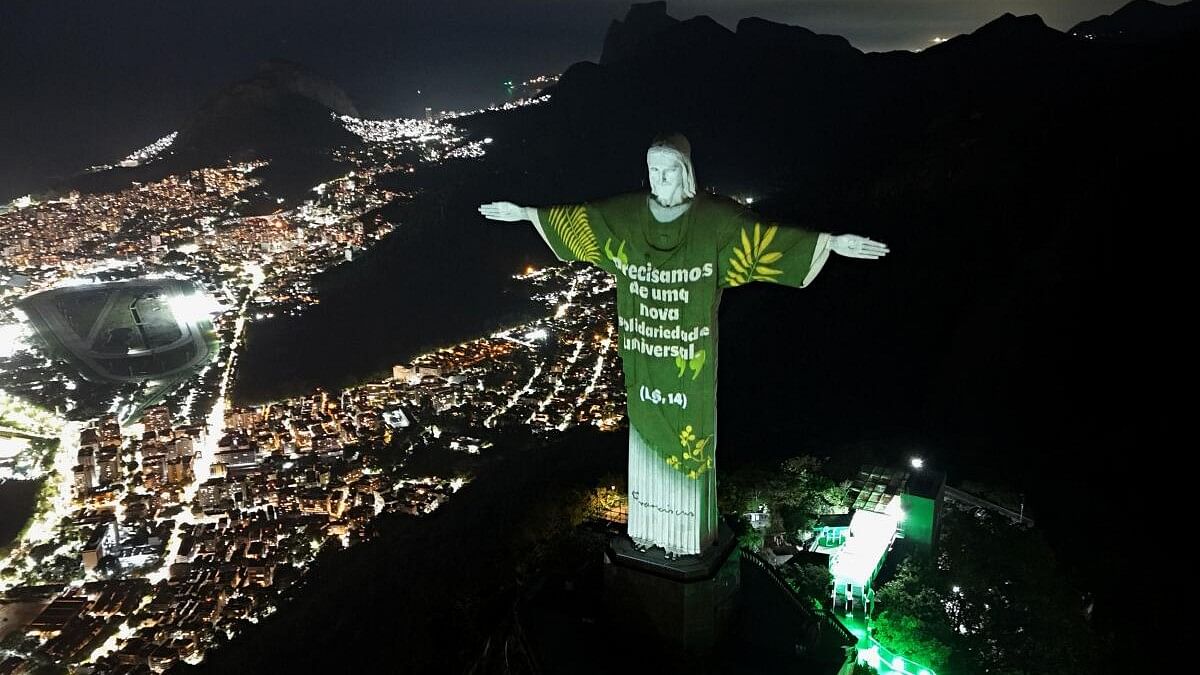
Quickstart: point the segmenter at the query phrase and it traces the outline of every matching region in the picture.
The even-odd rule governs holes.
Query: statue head
[[[647,162],[650,186],[650,190],[656,201],[665,206],[674,206],[694,197],[696,193],[696,185],[693,168],[690,157],[690,142],[682,135],[678,133],[656,137],[647,152]]]

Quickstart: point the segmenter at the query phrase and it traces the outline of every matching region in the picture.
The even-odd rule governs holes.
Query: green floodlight
[[[901,656],[897,656],[893,658],[891,664],[891,668],[896,671],[905,672],[904,660]]]

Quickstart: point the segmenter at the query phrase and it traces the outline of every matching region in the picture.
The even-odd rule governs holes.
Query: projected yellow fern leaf
[[[550,208],[549,213],[549,225],[574,257],[578,260],[591,263],[597,263],[600,259],[600,248],[596,237],[589,223],[586,208],[581,206],[561,206]]]
[[[753,281],[778,282],[774,277],[783,273],[783,271],[765,266],[780,260],[784,255],[779,251],[767,251],[778,230],[778,226],[772,225],[763,232],[760,224],[755,223],[752,237],[745,228],[741,228],[740,237],[741,247],[734,247],[734,256],[729,259],[729,268],[726,274],[726,283],[731,286],[738,286]]]

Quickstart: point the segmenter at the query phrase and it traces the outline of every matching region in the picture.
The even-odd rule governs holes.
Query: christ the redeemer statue
[[[831,252],[851,258],[876,259],[888,254],[885,244],[852,234],[834,236],[765,222],[730,200],[697,193],[688,140],[679,135],[657,139],[647,151],[650,193],[638,192],[578,205],[523,207],[506,201],[480,205],[479,212],[490,220],[531,222],[560,260],[587,262],[617,276],[618,347],[625,375],[629,424],[629,536],[639,548],[662,547],[670,557],[697,554],[714,541],[718,528],[715,470],[716,432],[717,312],[722,290],[757,281],[805,288],[819,272]]]

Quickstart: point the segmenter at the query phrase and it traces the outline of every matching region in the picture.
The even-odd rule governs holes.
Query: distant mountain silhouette
[[[1165,5],[1148,0],[1134,0],[1110,15],[1105,15],[1079,23],[1067,31],[1070,35],[1111,42],[1136,42],[1160,40],[1174,37],[1200,33],[1200,2],[1192,0],[1175,5]]]
[[[359,140],[331,117],[331,111],[340,115],[358,115],[347,94],[334,84],[310,72],[300,65],[282,60],[271,60],[261,65],[255,76],[233,84],[209,98],[181,132],[176,144],[176,153],[219,158],[249,153],[261,157],[270,157],[272,152],[294,150],[298,148],[327,148],[354,144]]]
[[[193,169],[256,159],[269,159],[272,165],[255,173],[271,196],[270,200],[260,193],[248,210],[270,212],[281,207],[275,200],[282,197],[284,207],[308,196],[311,186],[345,171],[330,157],[330,149],[357,146],[362,142],[332,115],[358,115],[350,99],[337,85],[308,71],[304,66],[276,58],[259,65],[256,75],[228,86],[208,98],[180,132],[174,144],[159,158],[135,168],[117,167],[100,172],[79,174],[66,180],[58,189],[76,189],[86,192],[118,191],[133,182],[150,182]]]
[[[734,34],[707,16],[699,16],[683,21],[675,20],[641,39],[632,41],[623,51],[621,58],[605,63],[620,73],[634,68],[654,67],[645,76],[658,80],[675,78],[679,70],[700,70],[713,59],[729,52],[734,46]],[[669,61],[657,61],[661,58],[669,58]]]
[[[610,64],[628,57],[636,46],[664,30],[678,24],[678,20],[666,15],[666,1],[633,4],[623,20],[613,20],[607,31],[600,60],[600,64]]]
[[[952,53],[957,56],[965,52],[983,53],[995,58],[1007,52],[1031,50],[1042,51],[1061,48],[1071,41],[1070,37],[1046,25],[1039,15],[1016,16],[1010,13],[1005,13],[1000,17],[986,24],[969,35],[961,35],[923,50],[925,54],[941,54]]]
[[[755,17],[742,19],[737,25],[736,32],[738,40],[744,43],[746,48],[773,51],[780,58],[797,57],[807,53],[825,52],[847,56],[861,55],[860,51],[853,47],[847,39],[841,36],[818,34],[806,28],[778,23]]]

